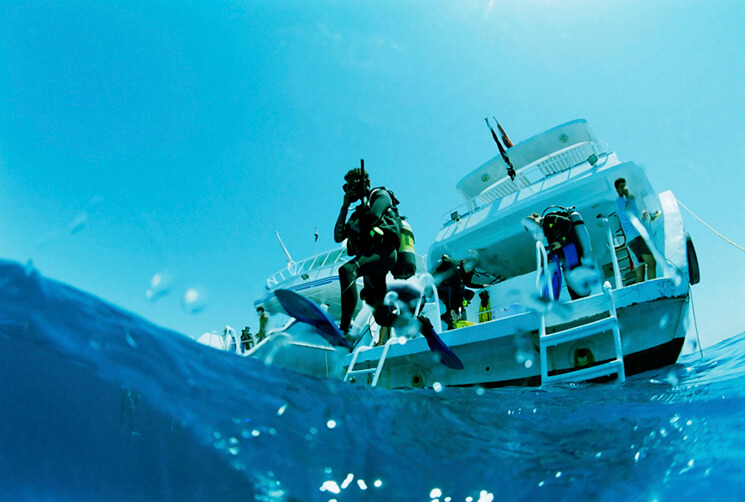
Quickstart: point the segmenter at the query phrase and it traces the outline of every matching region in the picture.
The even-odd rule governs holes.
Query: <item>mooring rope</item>
[[[726,242],[739,249],[740,250],[745,252],[745,247],[739,245],[727,238],[704,221],[683,204],[680,200],[676,198],[678,204],[688,211],[691,215],[699,221],[705,226]]]

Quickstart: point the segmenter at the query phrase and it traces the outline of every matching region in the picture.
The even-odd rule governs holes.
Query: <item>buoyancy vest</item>
[[[392,191],[388,190],[383,187],[378,187],[371,190],[368,203],[359,205],[352,214],[346,226],[348,239],[347,248],[350,255],[357,255],[367,253],[377,245],[384,242],[392,243],[398,248],[401,238],[401,221],[397,207],[398,201]],[[381,210],[376,205],[383,193],[387,193],[391,201]],[[379,217],[373,211],[373,207],[380,211]]]
[[[590,238],[581,215],[572,207],[568,208],[558,207],[558,209],[544,214],[542,221],[542,227],[549,244],[559,243],[563,252],[566,266],[571,268],[591,258]]]
[[[542,229],[549,244],[558,243],[564,245],[571,237],[571,233],[574,223],[570,215],[572,210],[565,208],[559,208],[546,214],[542,218]]]

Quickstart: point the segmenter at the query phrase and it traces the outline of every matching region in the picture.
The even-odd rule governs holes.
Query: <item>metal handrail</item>
[[[521,189],[548,178],[556,174],[572,169],[588,162],[592,156],[597,156],[593,167],[601,167],[611,154],[606,142],[598,142],[593,144],[580,143],[566,150],[543,157],[519,168],[515,180],[511,180],[506,177],[496,182],[495,184],[444,214],[442,219],[449,220],[453,219],[452,215],[459,212],[460,208],[465,208],[465,212],[458,215],[461,217]],[[577,153],[581,150],[593,152],[586,158],[578,158]],[[539,172],[541,176],[537,180],[531,181]],[[604,159],[601,164],[600,159]]]
[[[289,277],[295,276],[302,272],[306,273],[321,269],[345,261],[348,256],[344,247],[340,247],[320,254],[315,255],[298,262],[289,263],[286,267],[275,273],[267,279],[267,286],[270,288],[275,286]],[[329,264],[329,260],[335,253],[336,255]],[[318,260],[323,256],[323,260],[319,263]]]

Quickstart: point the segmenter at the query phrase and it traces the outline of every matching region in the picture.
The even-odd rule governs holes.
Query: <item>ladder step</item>
[[[587,337],[595,334],[614,329],[617,325],[617,320],[613,317],[608,317],[603,319],[557,332],[541,336],[540,343],[548,347],[558,345],[573,340]]]
[[[358,374],[365,374],[374,373],[376,370],[376,368],[368,368],[366,369],[354,370],[346,372],[348,376],[350,376]]]
[[[555,375],[550,375],[546,377],[546,382],[577,381],[584,381],[614,374],[618,375],[619,380],[625,381],[624,364],[622,360],[614,359],[612,361],[598,365],[575,370]]]

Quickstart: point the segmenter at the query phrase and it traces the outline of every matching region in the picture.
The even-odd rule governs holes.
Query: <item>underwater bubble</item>
[[[317,435],[318,433],[318,429],[315,427],[310,427],[309,432],[313,435]]]
[[[335,428],[337,424],[335,420],[331,419],[332,420],[328,420],[326,424],[329,429],[333,429]]]
[[[659,324],[660,329],[664,329],[667,325],[669,321],[670,317],[669,314],[666,314],[660,319]]]
[[[240,449],[237,447],[230,447],[228,450],[228,451],[231,455],[236,456],[240,453]]]
[[[434,382],[432,387],[434,391],[439,393],[440,392],[443,390],[443,387],[441,383],[439,382]]]
[[[251,435],[254,437],[258,437],[261,433],[258,429],[255,429],[251,431]]]
[[[277,434],[277,430],[273,427],[269,429],[268,432],[271,435],[275,435]]]
[[[463,271],[467,273],[473,271],[480,261],[479,253],[475,250],[469,250],[467,257],[463,259],[461,264]]]
[[[494,498],[493,494],[486,491],[487,490],[482,490],[479,495],[479,497],[478,502],[493,502]]]
[[[170,293],[171,291],[174,280],[173,276],[169,272],[161,271],[154,274],[150,280],[149,286],[145,293],[146,297],[152,301],[154,301]]]
[[[572,287],[573,290],[583,296],[591,294],[592,287],[600,283],[601,277],[597,270],[593,268],[585,266],[578,266],[565,274],[565,278],[568,285]]]
[[[328,466],[324,468],[324,472],[327,474],[331,474],[333,471],[334,470],[330,467]]]
[[[424,292],[425,298],[430,298],[434,295],[436,288],[436,282],[434,277],[429,273],[424,273],[419,278],[419,282],[420,286]]]
[[[483,396],[485,393],[485,389],[482,387],[476,387],[476,389],[475,391],[478,396]]]
[[[341,486],[342,489],[346,489],[351,483],[354,479],[354,475],[351,473],[350,472],[342,483]]]
[[[430,498],[438,498],[442,496],[442,492],[441,489],[437,488],[435,488],[431,490],[430,495],[429,493]]]
[[[373,484],[374,487],[378,488],[382,486],[382,480],[378,479],[376,479]]]
[[[132,336],[128,328],[125,332],[125,339],[130,346],[134,348],[137,348],[137,344],[138,345],[136,341]]]
[[[325,481],[320,488],[320,491],[327,491],[331,493],[337,494],[341,493],[341,490],[339,486],[335,481],[331,480],[327,481]]]
[[[239,439],[233,436],[229,438],[229,444],[234,445],[240,444],[239,443]]]
[[[278,416],[282,416],[286,410],[288,406],[288,403],[285,403],[278,409],[277,414]]]
[[[188,289],[183,293],[182,302],[183,307],[188,313],[193,314],[199,313],[205,309],[207,305],[207,294],[205,290],[197,287],[188,288]]]
[[[394,305],[395,305],[398,300],[399,296],[395,291],[391,291],[387,292],[384,298],[384,304],[389,306]]]
[[[679,382],[679,380],[677,376],[674,372],[669,372],[665,379],[665,382],[669,383],[670,385],[674,387],[678,386]]]
[[[78,214],[68,225],[68,229],[70,234],[74,235],[80,232],[85,226],[88,220],[88,215],[85,211]]]
[[[359,479],[357,482],[358,487],[362,490],[367,490],[367,485],[363,479]]]
[[[680,285],[683,281],[683,279],[682,275],[679,270],[675,269],[674,269],[671,274],[672,276],[673,282],[676,287]]]

